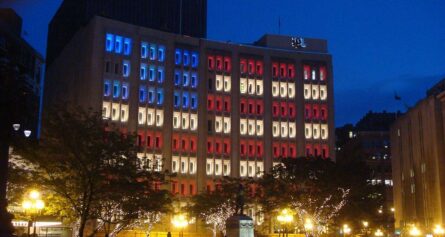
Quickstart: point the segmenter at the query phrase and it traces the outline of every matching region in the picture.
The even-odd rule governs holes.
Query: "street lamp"
[[[180,237],[183,237],[183,229],[187,227],[188,223],[188,221],[185,215],[183,214],[178,214],[180,215],[176,215],[172,218],[171,222],[176,228],[180,229]]]
[[[414,224],[409,231],[409,235],[414,236],[420,236],[421,234],[421,232]]]
[[[283,209],[277,217],[277,219],[282,225],[286,225],[292,222],[293,220],[293,216],[291,211],[287,209]],[[285,228],[285,233],[288,237],[287,228]]]
[[[31,215],[31,220],[28,224],[28,236],[30,236],[30,225],[34,225],[33,233],[35,236],[36,232],[36,217],[45,206],[45,203],[40,199],[41,195],[37,190],[33,190],[28,193],[28,197],[26,195],[22,203],[22,208]]]
[[[378,228],[374,234],[375,236],[379,237],[383,236],[383,232],[379,229]]]
[[[345,236],[351,233],[351,228],[346,224],[344,224],[342,229],[343,235],[344,236]]]
[[[440,224],[436,224],[434,230],[433,228],[433,233],[438,236],[444,235],[445,234],[445,230],[443,228]]]

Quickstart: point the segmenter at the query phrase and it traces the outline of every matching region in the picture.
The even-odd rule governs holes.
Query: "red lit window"
[[[285,78],[287,75],[286,68],[286,64],[280,64],[280,77]]]
[[[291,118],[295,118],[296,116],[296,107],[294,103],[289,103],[288,105],[289,117]]]
[[[185,185],[186,184],[182,183],[180,185],[180,191],[181,195],[185,196],[184,195],[186,194],[185,189]]]
[[[247,106],[248,108],[247,104],[247,100],[243,98],[240,100],[240,110],[241,114],[247,114]]]
[[[227,72],[231,72],[231,59],[228,57],[224,57],[224,70]]]
[[[229,112],[230,114],[231,108],[230,98],[229,96],[225,96],[224,99],[224,111]]]
[[[304,65],[303,68],[303,76],[304,80],[306,80],[310,79],[311,71],[311,69],[309,65]]]
[[[282,117],[286,117],[287,115],[287,109],[288,111],[287,107],[287,103],[285,102],[281,102],[280,107],[280,112]]]
[[[320,79],[321,81],[325,81],[327,77],[326,72],[327,74],[326,70],[326,67],[325,66],[321,66],[319,71],[320,75]]]
[[[317,157],[321,155],[321,152],[320,145],[317,144],[313,146],[313,154],[316,158]]]
[[[256,64],[256,72],[258,76],[262,76],[263,74],[263,62],[259,61],[257,61]]]
[[[255,114],[255,100],[253,99],[249,99],[248,102],[248,113],[252,115]]]
[[[261,158],[263,156],[264,150],[263,146],[263,142],[259,141],[256,143],[257,151],[256,150],[257,157]]]
[[[147,148],[152,148],[154,147],[154,143],[155,137],[153,132],[147,132],[146,140],[146,144]]]
[[[192,152],[196,152],[197,150],[197,137],[195,136],[191,136],[190,139],[190,149]]]
[[[295,66],[292,64],[288,64],[288,77],[290,78],[294,78],[295,76]]]
[[[174,181],[172,183],[172,192],[173,194],[177,194],[178,193],[177,188],[177,183],[178,182]]]
[[[309,157],[313,155],[312,146],[311,144],[306,144],[306,156]]]
[[[144,132],[140,131],[138,131],[138,133],[136,143],[137,146],[140,147],[143,145],[144,145],[145,141],[145,140],[144,136],[145,138]]]
[[[217,56],[216,59],[216,69],[220,71],[223,69],[223,58],[221,56]]]
[[[322,145],[322,155],[321,153],[322,158],[329,158],[329,149],[328,145]]]
[[[195,193],[195,187],[194,189],[195,185],[194,184],[190,184],[189,187],[189,193],[190,195],[194,195]]]
[[[207,138],[207,153],[209,154],[213,153],[214,148],[213,147],[213,139],[211,138]]]
[[[253,61],[252,59],[248,61],[248,72],[249,74],[253,74],[255,73],[254,60]]]
[[[256,111],[257,115],[262,115],[264,112],[264,105],[262,100],[256,100]]]
[[[183,135],[181,139],[181,148],[182,152],[188,152],[189,150],[189,143],[188,139],[189,141],[188,137]]]
[[[311,119],[312,117],[312,109],[310,104],[305,104],[305,119]]]
[[[272,76],[276,78],[276,76],[277,78],[279,73],[277,72],[279,71],[278,68],[278,63],[273,63],[272,66]]]
[[[246,59],[241,59],[240,62],[240,72],[243,74],[247,72],[247,64]]]
[[[173,134],[172,139],[172,147],[173,151],[178,151],[179,149],[179,134]]]
[[[208,95],[207,98],[207,110],[211,111],[212,110],[214,109],[214,96],[212,95]]]
[[[315,104],[314,104],[312,108],[313,113],[312,115],[314,119],[319,119],[319,106]]]
[[[294,158],[298,157],[297,156],[296,149],[296,145],[294,144],[289,144],[289,157]]]
[[[273,117],[278,117],[280,113],[280,109],[279,102],[275,102],[275,100],[272,104],[272,113]]]
[[[218,154],[222,154],[223,144],[223,143],[221,139],[215,139],[215,152]]]
[[[155,144],[154,144],[156,149],[158,149],[162,148],[162,134],[160,132],[156,132],[155,139]]]
[[[246,145],[247,145],[245,140],[241,140],[240,143],[240,155],[242,156],[246,156],[247,152]]]
[[[214,57],[212,56],[208,56],[208,68],[209,70],[213,70],[215,65],[214,64]]]
[[[273,157],[275,158],[279,158],[280,156],[280,144],[278,142],[274,142],[272,147],[273,149],[272,148],[273,152]]]
[[[250,157],[254,157],[255,155],[255,141],[253,140],[249,140],[248,143],[248,156]]]
[[[230,139],[224,139],[223,144],[224,142],[223,146],[224,144],[223,150],[224,154],[229,155],[230,153]]]
[[[223,109],[223,103],[222,98],[221,96],[217,96],[215,97],[216,105],[216,110],[218,111],[222,111]]]
[[[288,158],[288,149],[287,144],[281,144],[281,157],[286,158]]]
[[[320,112],[320,118],[323,120],[327,120],[328,116],[328,112],[327,105],[321,105]]]

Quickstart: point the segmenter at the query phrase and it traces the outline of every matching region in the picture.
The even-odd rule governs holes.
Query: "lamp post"
[[[305,227],[306,236],[309,236],[308,233],[311,233],[314,227],[313,223],[311,219],[307,218],[306,220],[305,218],[304,229]]]
[[[420,230],[414,225],[410,228],[409,233],[409,235],[414,237],[419,236],[422,234]]]
[[[346,224],[344,224],[342,228],[343,236],[344,237],[347,235],[349,235],[351,232],[351,228]]]
[[[29,192],[29,193],[25,198],[22,203],[22,208],[31,215],[31,220],[30,222],[32,226],[33,224],[33,235],[36,235],[36,217],[45,206],[44,202],[40,199],[41,195],[40,192],[36,191],[37,190],[33,190]],[[28,236],[30,236],[30,225],[28,222]]]
[[[285,232],[283,236],[288,236],[286,225],[290,224],[293,220],[293,216],[291,211],[287,209],[283,209],[277,217],[277,219],[280,223],[281,224],[285,226]]]
[[[379,229],[378,228],[374,234],[376,237],[380,237],[384,235],[384,233]]]
[[[437,236],[443,236],[445,234],[445,230],[444,229],[440,224],[436,224],[433,230],[434,235]]]
[[[180,230],[180,237],[183,237],[183,231],[188,225],[188,221],[185,215],[183,214],[178,214],[180,215],[176,215],[172,218],[171,222],[174,226]]]

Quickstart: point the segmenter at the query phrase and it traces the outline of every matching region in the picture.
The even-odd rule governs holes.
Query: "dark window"
[[[105,72],[109,73],[110,71],[110,62],[108,61],[107,60],[105,68]]]
[[[114,73],[117,74],[119,74],[119,64],[117,63],[115,63],[114,69]]]

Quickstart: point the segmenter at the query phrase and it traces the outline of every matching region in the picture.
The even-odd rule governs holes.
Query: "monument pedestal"
[[[249,216],[243,215],[234,215],[227,220],[226,225],[227,237],[254,237],[254,225],[253,220]]]

